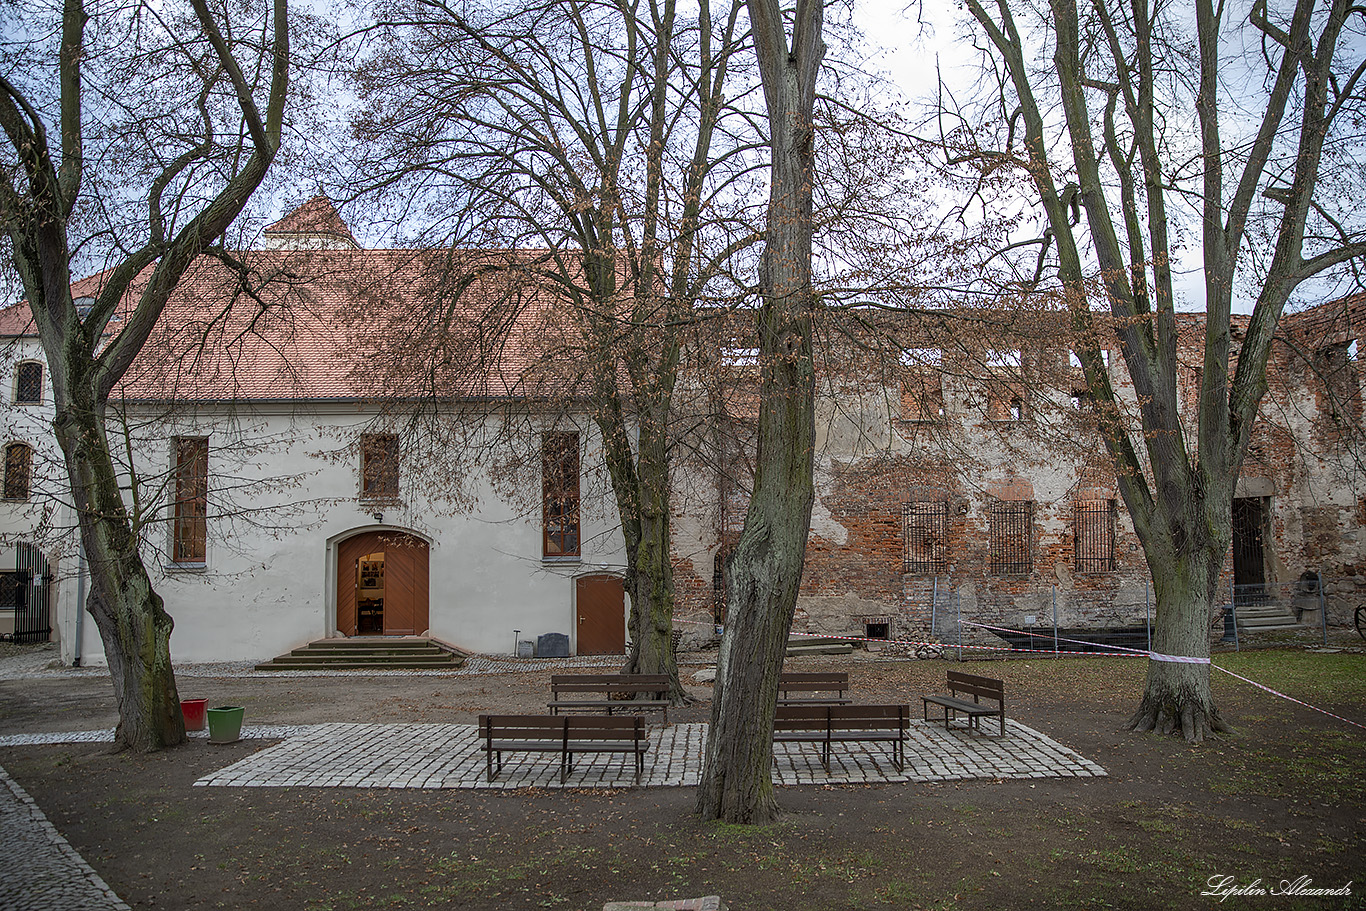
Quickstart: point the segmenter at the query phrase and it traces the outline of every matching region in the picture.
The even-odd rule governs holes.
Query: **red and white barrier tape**
[[[833,636],[793,631],[789,634],[793,638],[832,639],[843,641],[876,643],[886,645],[898,645],[914,647],[927,646],[943,650],[956,649],[964,649],[986,651],[1002,651],[1035,654],[1046,654],[1069,658],[1108,657],[1143,657],[1147,654],[1129,655],[1112,655],[1090,652],[1064,652],[1051,649],[1029,649],[1006,646],[975,645],[965,644],[961,645],[927,640],[923,641],[900,639],[889,639],[846,636]],[[674,618],[674,624],[684,624],[710,626],[715,624],[699,621],[694,621]]]
[[[1111,657],[1147,657],[1152,654],[1143,650],[1108,644],[1053,636],[1043,633],[1036,633],[1026,630],[1026,634],[1034,638],[1046,639],[1052,639],[1057,642],[1065,642],[1085,645],[1093,647],[1113,649],[1127,654],[1113,655]],[[993,626],[969,621],[959,621],[966,626],[972,626],[995,631],[1020,633],[1020,630]],[[1036,651],[1052,652],[1056,650],[1041,649]]]
[[[1222,672],[1271,694],[1359,728],[1366,730],[1366,725],[1351,720],[1306,703],[1235,673],[1217,665],[1210,665]]]
[[[1212,663],[1211,659],[1186,656],[1173,656],[1126,647],[1058,637],[1055,641],[1074,643],[1117,650],[1120,654],[1097,652],[1066,652],[1049,649],[1027,649],[1003,646],[953,645],[938,642],[842,636],[824,636],[817,634],[792,632],[791,637],[847,640],[911,646],[930,646],[942,649],[969,649],[1047,654],[1063,657],[1103,657],[1146,658],[1157,661],[1176,663],[1205,664],[1266,692],[1364,730],[1365,725],[1309,704]],[[978,627],[983,629],[1016,632],[1021,631],[961,620],[962,625]],[[711,625],[700,621],[692,621],[675,618],[674,624]],[[1047,634],[1028,632],[1031,637],[1049,639]]]

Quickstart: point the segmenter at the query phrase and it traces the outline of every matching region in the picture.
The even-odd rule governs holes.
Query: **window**
[[[30,495],[32,464],[32,450],[28,445],[21,443],[11,443],[5,449],[4,485],[3,495],[5,500],[27,500]]]
[[[990,570],[997,574],[1022,574],[1032,572],[1032,526],[1033,502],[1028,500],[1014,501],[997,500],[991,504],[989,516],[990,530]]]
[[[1003,386],[989,390],[987,400],[987,416],[990,421],[997,422],[1022,422],[1026,415],[1024,393],[1012,386]]]
[[[17,364],[15,377],[14,404],[41,404],[43,399],[43,364],[33,361],[28,361]]]
[[[942,350],[938,348],[908,348],[901,351],[900,360],[903,367],[942,367]]]
[[[904,550],[903,573],[938,574],[948,572],[948,500],[942,500],[909,502],[903,505],[903,524]]]
[[[901,385],[901,403],[903,420],[915,422],[929,422],[942,420],[944,413],[944,398],[941,374],[937,370],[926,368],[916,368],[903,377]]]
[[[27,607],[27,593],[29,582],[29,574],[24,571],[8,571],[0,573],[0,611],[24,611]]]
[[[398,437],[393,434],[363,434],[361,438],[361,498],[373,500],[392,499],[399,495],[399,469],[400,463]]]
[[[208,474],[208,438],[177,438],[173,443],[175,494],[173,524],[172,562],[184,564],[201,564],[206,562],[207,500]]]
[[[1080,357],[1075,351],[1069,351],[1069,365],[1074,368],[1082,368],[1082,363]],[[1106,367],[1110,366],[1111,354],[1110,349],[1102,348],[1099,351],[1101,357],[1102,365]]]
[[[758,366],[760,357],[760,350],[756,348],[726,347],[721,350],[721,365],[728,367],[751,367]]]
[[[579,478],[579,435],[574,432],[545,433],[542,440],[543,506],[543,556],[547,558],[577,557],[580,553]]]
[[[1074,504],[1074,565],[1077,572],[1109,572],[1115,570],[1115,530],[1117,509],[1115,499],[1078,501]]]
[[[985,352],[985,365],[990,368],[1012,368],[1019,369],[1022,365],[1022,355],[1019,349],[991,349]]]

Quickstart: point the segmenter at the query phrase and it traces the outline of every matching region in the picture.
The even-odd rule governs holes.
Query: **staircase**
[[[1236,622],[1240,634],[1292,629],[1303,629],[1306,625],[1296,621],[1294,614],[1285,605],[1272,600],[1256,603],[1256,602],[1238,605],[1235,611]]]
[[[466,657],[431,640],[423,638],[367,637],[321,639],[256,666],[256,670],[408,670],[429,669],[456,670],[464,664]]]

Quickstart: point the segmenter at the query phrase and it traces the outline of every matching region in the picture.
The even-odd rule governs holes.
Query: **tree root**
[[[1189,743],[1199,743],[1217,734],[1231,734],[1235,731],[1220,715],[1217,709],[1205,710],[1191,701],[1179,705],[1169,702],[1158,702],[1145,698],[1139,709],[1125,724],[1129,731],[1142,733],[1153,732],[1166,736],[1178,733]]]

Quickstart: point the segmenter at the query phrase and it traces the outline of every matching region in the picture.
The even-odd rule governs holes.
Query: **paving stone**
[[[28,794],[0,767],[0,840],[12,862],[0,864],[0,908],[12,911],[128,911],[128,907],[56,830]]]
[[[562,785],[559,779],[559,759],[553,754],[505,754],[502,770],[490,781],[475,724],[356,724],[334,723],[296,727],[279,743],[198,780],[196,786],[234,787],[479,788],[624,788],[637,786],[633,761],[626,755],[599,754],[578,759]],[[1103,768],[1018,722],[1008,722],[1005,741],[913,721],[907,739],[905,771],[897,772],[884,745],[851,743],[834,748],[828,773],[820,764],[818,745],[778,744],[774,751],[773,778],[778,785],[821,785],[945,780],[1104,776]],[[692,723],[653,727],[640,786],[693,787],[700,779],[707,724]]]

